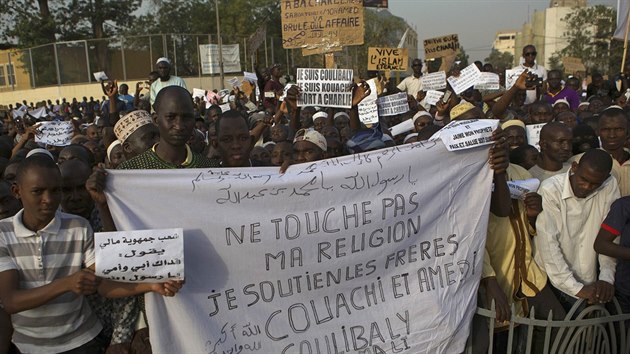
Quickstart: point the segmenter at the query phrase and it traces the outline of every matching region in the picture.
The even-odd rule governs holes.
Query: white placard
[[[540,123],[542,124],[526,125],[525,127],[527,139],[528,144],[533,146],[537,148],[536,149],[540,151],[540,144],[539,146],[540,134],[542,127],[547,123]]]
[[[405,113],[409,111],[408,98],[407,93],[403,92],[381,97],[377,99],[378,111],[379,116],[390,116]]]
[[[292,87],[298,85],[291,83],[284,85],[282,96],[279,99],[280,102],[284,101],[287,95],[288,90]]]
[[[353,81],[353,70],[349,69],[327,69],[297,68],[297,83],[301,90],[298,100],[298,106],[302,107],[308,106],[332,107],[337,108],[351,108],[352,104],[352,95],[351,88]]]
[[[97,72],[93,73],[93,75],[96,81],[100,82],[103,81],[107,81],[108,79],[108,78],[104,71],[99,71],[101,72]]]
[[[498,126],[500,120],[488,119],[473,119],[471,120],[461,120],[453,121],[439,131],[439,135],[435,135],[429,140],[433,140],[438,136],[449,151],[454,151],[468,149],[493,143],[492,138],[492,133]]]
[[[71,141],[74,135],[74,124],[70,121],[48,121],[37,123],[35,134],[35,142],[53,146],[67,146],[71,144]]]
[[[257,82],[258,79],[256,74],[251,72],[248,72],[244,71],[243,73],[244,77],[244,80],[246,80],[252,83]]]
[[[206,97],[206,93],[205,90],[201,89],[193,88],[192,97],[194,98],[198,98],[196,97],[202,98],[202,99]]]
[[[239,77],[234,77],[228,80],[228,85],[229,83],[230,87],[238,87],[240,86],[240,82],[238,78]]]
[[[48,114],[46,110],[46,107],[40,107],[40,108],[30,111],[27,113],[31,116],[38,119],[43,118],[48,116]]]
[[[460,75],[457,77],[452,76],[447,79],[454,91],[458,95],[476,84],[479,78],[481,73],[474,63],[460,71]]]
[[[230,104],[231,103],[227,103],[219,105],[220,109],[221,107],[222,113],[223,113],[231,109]]]
[[[525,69],[521,68],[517,68],[515,69],[510,69],[506,70],[505,77],[506,90],[508,90],[514,85],[518,78],[522,73]]]
[[[104,232],[94,233],[96,263],[96,276],[123,282],[161,282],[171,279],[184,280],[184,241],[182,228],[169,229],[142,230],[132,231]]]
[[[358,108],[359,118],[362,123],[367,124],[374,124],[379,122],[379,119],[377,101],[378,97],[376,83],[376,79],[374,78],[366,81],[370,88],[370,94],[359,103]]]
[[[220,71],[219,54],[218,45],[214,44],[204,44],[199,46],[201,61],[202,74],[218,74]],[[223,68],[223,73],[234,73],[242,71],[241,67],[239,49],[239,44],[222,44]]]
[[[426,92],[425,101],[427,104],[435,106],[438,102],[444,95],[445,93],[440,91],[430,90]]]
[[[446,75],[445,71],[433,72],[435,73],[426,74],[421,77],[422,88],[424,91],[435,90],[439,90],[446,89],[447,85],[446,79]]]
[[[509,181],[507,182],[510,193],[512,199],[519,199],[523,200],[526,194],[537,191],[541,181],[535,178],[531,178],[533,179],[521,180]]]
[[[243,352],[270,353],[296,353],[302,348],[319,346],[323,354],[336,343],[338,353],[393,353],[392,344],[405,353],[460,353],[464,351],[476,305],[488,223],[492,172],[487,163],[488,148],[479,148],[453,153],[447,151],[441,142],[424,141],[343,157],[290,166],[285,174],[279,176],[277,167],[108,171],[106,191],[109,206],[117,227],[128,230],[168,228],[174,221],[184,225],[184,245],[186,264],[186,283],[173,298],[150,293],[144,295],[152,348],[155,353],[226,353],[242,345]]]
[[[407,119],[398,124],[394,126],[390,129],[392,136],[396,136],[410,131],[414,129],[414,120],[412,119]]]
[[[481,72],[478,80],[474,87],[475,89],[482,90],[496,90],[500,89],[500,80],[499,75],[491,72]]]

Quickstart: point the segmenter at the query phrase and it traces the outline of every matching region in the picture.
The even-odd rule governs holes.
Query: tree
[[[462,45],[461,47],[460,45],[459,51],[455,59],[456,63],[458,61],[460,62],[458,66],[460,68],[464,68],[468,66],[469,64],[469,56],[465,51],[465,50]]]
[[[492,65],[496,69],[507,68],[511,68],[513,63],[514,57],[511,53],[505,52],[501,52],[492,47],[490,55],[484,59],[484,62]]]
[[[591,7],[579,8],[565,16],[563,20],[567,26],[567,30],[564,34],[568,39],[568,45],[563,49],[553,54],[559,58],[567,56],[581,58],[583,62],[589,71],[607,72],[611,70],[610,74],[615,73],[621,61],[621,51],[617,50],[613,44],[611,49],[611,39],[616,27],[616,9],[602,5],[598,5]]]

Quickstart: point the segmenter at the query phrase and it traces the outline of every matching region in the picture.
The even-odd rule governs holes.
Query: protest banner
[[[359,103],[358,108],[357,106],[360,121],[365,124],[373,124],[378,123],[379,119],[377,101],[378,97],[377,90],[376,78],[366,81],[370,88],[370,94]]]
[[[450,84],[456,94],[460,94],[462,92],[475,85],[481,74],[481,73],[474,63],[468,66],[460,71],[459,77],[451,76],[447,78],[448,83]]]
[[[540,151],[540,147],[539,143],[540,137],[540,132],[542,128],[546,123],[542,123],[540,124],[526,125],[525,128],[526,128],[526,132],[527,140],[528,144],[533,146]]]
[[[330,52],[332,48],[353,45],[360,45],[364,43],[364,17],[362,0],[347,0],[342,2],[291,1],[281,1],[282,38],[283,48],[303,48],[324,50],[320,53]]]
[[[256,82],[258,79],[256,74],[255,73],[243,71],[243,79],[248,81],[252,83]]]
[[[479,78],[474,86],[475,89],[480,90],[500,90],[500,80],[499,75],[491,72],[481,72]]]
[[[526,194],[537,191],[541,181],[535,178],[531,179],[510,181],[507,182],[510,193],[512,199],[517,199],[524,200],[526,195]]]
[[[372,70],[377,71],[381,70],[400,71],[406,71],[408,68],[408,48],[376,48],[370,47],[368,50],[368,70]]]
[[[405,113],[409,111],[409,109],[407,93],[401,92],[396,94],[385,96],[378,98],[377,102],[378,108],[378,112],[379,116],[390,116]]]
[[[202,89],[194,88],[193,87],[192,97],[195,98],[199,97],[199,98],[203,99],[206,95],[206,91]]]
[[[444,92],[432,90],[427,90],[429,91],[426,91],[425,101],[427,104],[435,106],[438,102],[444,95]]]
[[[218,45],[214,44],[202,44],[204,45],[199,45],[202,74],[218,74],[220,71],[219,54]],[[238,44],[222,44],[223,68],[223,73],[232,73],[241,72],[240,53]]]
[[[586,68],[581,59],[582,58],[570,57],[563,57],[562,59],[562,63],[564,68],[564,72],[568,74],[574,74],[578,72],[586,72]]]
[[[289,353],[318,348],[319,353],[391,353],[396,352],[463,353],[475,310],[489,214],[492,172],[487,163],[488,148],[477,148],[451,153],[439,142],[424,141],[350,156],[290,166],[285,175],[279,175],[277,167],[156,170],[109,170],[106,189],[108,204],[119,230],[156,229],[184,225],[184,245],[186,264],[186,283],[175,297],[166,298],[152,292],[144,296],[152,346],[154,353],[227,353],[236,348],[244,353]]]
[[[223,113],[231,109],[230,104],[228,103],[224,103],[226,104],[220,104],[219,106],[221,109],[222,113]]]
[[[40,119],[48,116],[48,113],[45,106],[27,112],[32,117],[38,119]]]
[[[447,87],[446,79],[446,75],[445,71],[433,72],[435,73],[426,74],[421,76],[422,89],[425,91],[432,90],[441,90]]]
[[[506,70],[505,74],[505,78],[506,90],[509,90],[514,84],[518,78],[523,72],[525,70],[522,68],[518,68],[514,69],[510,69]]]
[[[351,108],[352,104],[352,97],[351,86],[353,82],[353,70],[349,69],[329,69],[297,68],[297,83],[302,92],[298,98],[298,106],[317,106],[343,108]]]
[[[71,144],[71,141],[74,135],[74,124],[70,121],[46,121],[44,122],[37,123],[35,133],[35,142],[58,147],[67,146]]]
[[[249,56],[253,55],[264,41],[267,33],[266,24],[262,24],[256,31],[255,33],[250,36],[247,42],[247,55]]]
[[[470,120],[459,120],[453,121],[432,136],[429,140],[441,139],[444,144],[449,151],[454,151],[492,144],[492,132],[497,128],[499,121],[492,119],[474,119]]]
[[[170,229],[125,231],[95,233],[94,237],[96,264],[96,276],[123,282],[161,282],[170,279],[185,280],[184,269],[183,228]]]
[[[459,50],[460,46],[457,34],[452,34],[450,35],[427,39],[424,40],[425,59],[432,59],[437,58],[444,57],[456,54]]]

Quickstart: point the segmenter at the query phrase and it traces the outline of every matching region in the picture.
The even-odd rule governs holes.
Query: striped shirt
[[[40,231],[34,232],[25,227],[22,221],[23,209],[13,217],[0,220],[0,272],[12,270],[18,271],[20,289],[30,289],[40,287],[50,283],[54,280],[71,275],[84,267],[94,265],[93,232],[86,219],[58,211],[54,219]],[[72,292],[67,292],[44,305],[12,315],[12,321],[14,329],[13,341],[22,353],[54,353],[67,351],[78,347],[88,342],[98,335],[102,328],[100,322],[90,308],[85,297],[76,295]]]

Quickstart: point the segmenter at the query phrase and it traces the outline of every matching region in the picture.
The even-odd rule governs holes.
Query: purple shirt
[[[576,111],[580,103],[580,97],[577,92],[570,88],[565,86],[559,93],[552,97],[549,93],[544,94],[545,101],[552,105],[559,99],[565,99],[569,102],[571,110]]]

